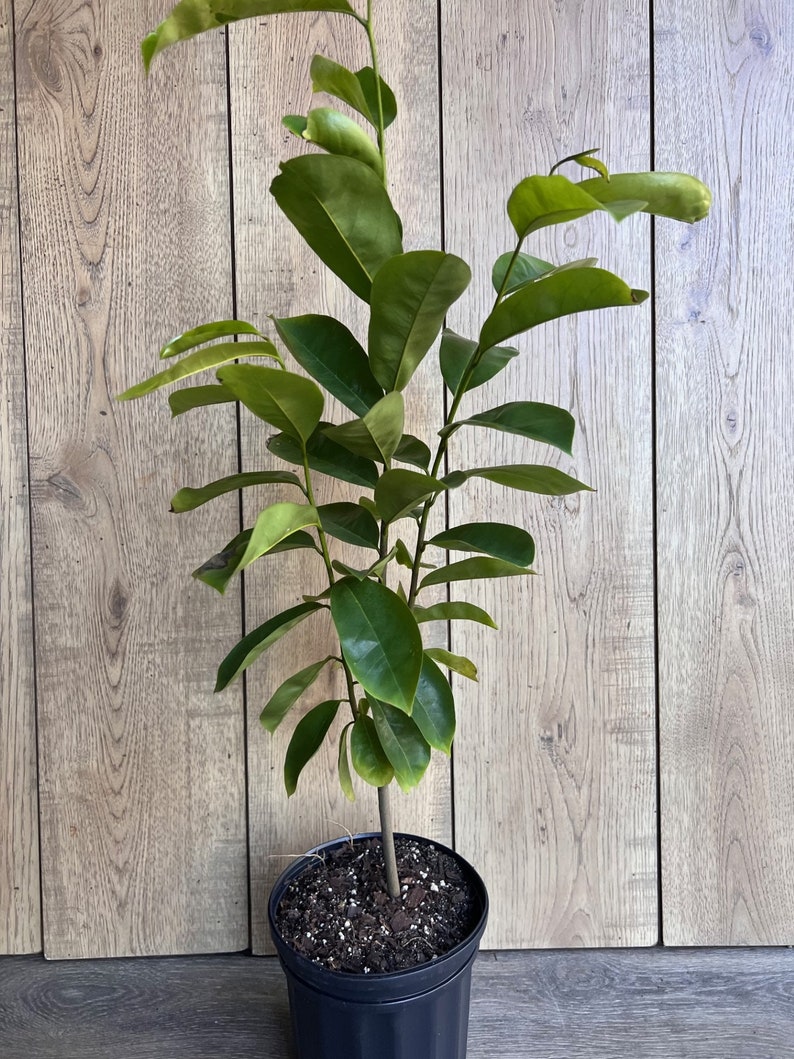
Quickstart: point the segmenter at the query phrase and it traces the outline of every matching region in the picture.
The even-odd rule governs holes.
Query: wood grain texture
[[[12,12],[10,0],[0,3],[0,236],[0,778],[0,953],[39,952],[41,944],[35,705],[25,385],[19,245]]]
[[[471,483],[450,497],[452,525],[490,516],[529,528],[538,541],[537,578],[505,581],[467,593],[492,613],[503,629],[455,635],[452,649],[472,656],[482,669],[479,687],[459,688],[461,727],[454,758],[457,848],[484,872],[494,908],[485,943],[489,948],[645,945],[657,938],[656,880],[650,317],[647,307],[582,315],[515,341],[523,354],[493,383],[467,398],[467,414],[519,398],[562,404],[579,423],[572,460],[533,443],[463,428],[449,468],[550,461],[599,490],[555,501]],[[556,159],[596,145],[613,171],[649,168],[647,4],[604,1],[548,6],[501,2],[484,5],[446,3],[442,31],[447,248],[476,263],[474,297],[451,317],[451,327],[474,337],[494,300],[489,270],[498,255],[516,246],[503,206],[511,189],[527,174],[547,172]],[[648,218],[633,218],[618,229],[603,216],[591,223],[580,221],[525,247],[526,251],[561,262],[594,255],[636,287],[649,284]]]
[[[779,949],[727,951],[656,950],[639,951],[553,952],[481,954],[473,968],[468,1059],[636,1059],[785,1059],[790,1055],[794,1021],[794,952]],[[277,960],[234,956],[48,964],[37,957],[0,960],[0,1025],[5,1059],[213,1059],[220,1055],[241,1059],[293,1058],[285,981]]]
[[[792,701],[794,693],[794,607],[791,589],[791,527],[794,522],[794,435],[791,424],[794,372],[788,346],[794,323],[788,263],[794,250],[790,159],[794,145],[794,24],[789,3],[708,4],[697,12],[674,0],[655,4],[657,167],[694,170],[713,188],[715,203],[709,221],[695,228],[659,226],[657,242],[659,569],[664,936],[670,944],[790,944],[794,942],[794,791]]]
[[[23,0],[15,4],[18,64],[20,171],[32,475],[45,931],[45,952],[55,957],[229,950],[248,943],[243,733],[240,696],[212,701],[212,645],[225,643],[239,631],[239,609],[233,600],[208,608],[188,576],[219,535],[236,533],[238,521],[233,501],[177,523],[168,513],[168,499],[189,473],[194,485],[231,472],[236,466],[235,423],[228,408],[195,424],[170,421],[164,397],[117,406],[113,396],[156,368],[156,351],[166,338],[200,322],[230,315],[229,199],[223,36],[208,37],[189,60],[163,59],[147,84],[140,67],[138,40],[166,11],[168,3],[115,5],[79,0]]]
[[[307,249],[266,191],[281,159],[298,153],[301,145],[279,125],[283,114],[305,113],[310,106],[337,102],[313,100],[308,72],[312,54],[324,53],[356,69],[370,63],[366,35],[352,20],[330,15],[302,15],[258,20],[231,28],[230,37],[233,147],[239,316],[265,327],[268,314],[325,313],[343,319],[362,340],[366,335],[366,310]],[[330,628],[315,615],[272,649],[250,672],[248,681],[252,934],[255,951],[267,951],[266,898],[273,881],[292,856],[343,831],[377,830],[376,791],[360,783],[356,804],[347,802],[338,786],[335,749],[319,755],[307,769],[288,804],[282,778],[284,753],[294,725],[289,721],[272,738],[259,726],[258,715],[272,692],[289,674],[336,649]],[[424,0],[409,7],[375,4],[383,75],[395,90],[402,111],[388,134],[388,161],[391,190],[397,208],[406,220],[405,249],[440,246],[440,210],[435,3]],[[320,591],[326,584],[320,557],[299,551],[266,558],[245,575],[248,629],[298,601],[307,588],[307,572]],[[407,797],[395,790],[395,821],[400,829],[449,841],[452,834],[448,763],[443,759],[435,762],[421,788]],[[427,359],[408,391],[421,413],[407,428],[431,441],[422,407],[437,403],[440,387]],[[266,434],[247,417],[242,422],[243,462],[247,469],[263,465]],[[305,700],[307,706],[342,693],[340,674],[327,669]],[[319,502],[357,498],[362,491],[324,482],[318,495]],[[263,496],[247,498],[245,523],[252,524]],[[345,557],[361,565],[361,555]],[[329,418],[340,417],[338,405]]]

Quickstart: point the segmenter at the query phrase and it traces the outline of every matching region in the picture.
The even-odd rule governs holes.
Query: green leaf
[[[543,465],[516,464],[511,465],[483,468],[462,472],[466,478],[481,477],[507,487],[539,494],[557,496],[570,494],[581,490],[595,491],[590,487],[555,468]]]
[[[344,579],[335,583],[331,593],[331,612],[345,658],[354,676],[367,693],[394,705],[403,711],[410,712],[421,668],[422,640],[417,624],[409,608],[395,593],[385,586],[369,580]]]
[[[419,439],[406,433],[401,439],[393,455],[394,460],[416,466],[424,470],[428,469],[431,458],[431,453],[429,447]]]
[[[402,253],[401,224],[381,181],[368,166],[358,160],[336,155],[305,155],[281,164],[281,172],[272,182],[271,191],[281,209],[324,263],[364,301],[369,301],[373,277],[389,258]]]
[[[373,700],[371,704],[372,718],[381,745],[394,771],[395,778],[403,791],[409,791],[420,782],[429,764],[431,755],[430,747],[416,723],[405,713],[385,702]]]
[[[220,384],[211,384],[183,388],[170,394],[168,400],[171,412],[174,417],[195,408],[218,404],[234,402],[236,400],[233,394]]]
[[[525,567],[512,564],[501,559],[488,557],[477,557],[450,564],[433,571],[424,577],[420,585],[420,590],[431,585],[442,584],[463,580],[486,579],[513,576],[523,576],[533,573]]]
[[[492,279],[493,286],[497,293],[502,292],[503,284],[507,283],[503,292],[507,295],[535,280],[554,269],[553,263],[522,253],[507,252],[499,257],[493,266]],[[511,272],[506,282],[509,268]]]
[[[247,487],[262,484],[288,484],[295,485],[302,489],[301,480],[291,472],[275,471],[277,472],[255,472],[239,474],[225,477],[200,488],[183,488],[174,495],[171,501],[171,511],[176,512],[183,512],[195,509],[218,496]]]
[[[355,73],[325,56],[317,55],[312,60],[310,72],[315,93],[321,91],[345,102],[360,114],[376,128],[378,127],[378,112],[376,82],[374,71],[370,66]],[[381,78],[380,82],[384,122],[385,128],[395,119],[397,110],[393,92]]]
[[[545,322],[575,313],[614,306],[639,304],[648,297],[647,292],[631,289],[618,277],[606,270],[590,267],[560,271],[519,290],[499,304],[485,321],[480,336],[481,346],[489,347]]]
[[[441,648],[432,647],[425,650],[425,655],[448,669],[453,671],[466,678],[476,682],[478,678],[477,665],[465,656],[454,654]]]
[[[440,532],[426,543],[448,550],[484,553],[520,566],[529,566],[534,559],[535,545],[532,537],[525,529],[500,523],[482,522],[466,524]]]
[[[350,730],[353,726],[353,722],[349,722],[343,729],[340,736],[338,756],[338,769],[340,785],[345,796],[350,802],[355,801],[355,792],[353,786],[348,753],[348,739]]]
[[[401,394],[395,391],[387,394],[360,419],[325,429],[325,435],[354,454],[388,464],[401,440],[404,421],[404,402]]]
[[[534,232],[546,226],[573,221],[594,211],[603,209],[602,204],[580,186],[559,175],[527,177],[516,186],[508,199],[507,210],[510,219],[520,239],[524,239]]]
[[[200,345],[225,337],[242,334],[250,334],[261,335],[257,328],[250,324],[239,320],[224,320],[201,325],[187,331],[171,340],[163,346],[160,352],[160,358],[165,359],[181,354]]]
[[[378,471],[374,462],[354,455],[344,448],[327,438],[322,432],[333,424],[321,422],[306,444],[309,466],[313,470],[353,484],[373,489],[378,480]],[[267,439],[267,448],[286,462],[299,466],[303,465],[303,455],[300,445],[288,435],[280,434]]]
[[[269,647],[311,614],[324,607],[317,602],[304,602],[273,617],[242,638],[232,649],[219,666],[215,688],[216,692],[223,690]]]
[[[252,531],[251,536],[238,564],[238,570],[242,570],[258,558],[272,550],[279,543],[296,531],[321,525],[317,509],[311,505],[280,502],[269,506],[260,512]]]
[[[284,771],[285,786],[289,797],[295,792],[300,774],[307,763],[319,749],[328,731],[336,716],[341,700],[329,700],[316,706],[301,719],[296,726],[286,752]]]
[[[377,82],[375,72],[372,67],[367,66],[356,72],[355,76],[359,83],[366,99],[368,107],[374,119],[373,123],[377,128],[378,107]],[[393,91],[384,80],[380,78],[381,105],[384,128],[388,128],[397,117],[397,104]]]
[[[319,423],[323,410],[324,400],[322,392],[313,381],[297,374],[279,369],[246,364],[230,365],[218,372],[218,378],[254,415],[298,440],[307,441]]]
[[[265,729],[271,733],[275,731],[291,708],[316,680],[323,669],[334,656],[330,655],[325,658],[313,663],[294,674],[282,683],[266,704],[260,715],[260,722]]]
[[[215,368],[245,356],[252,356],[279,359],[279,355],[273,343],[266,340],[240,343],[220,343],[189,354],[172,366],[129,388],[116,398],[121,401],[138,398],[172,383],[210,368]]]
[[[442,375],[447,386],[453,396],[457,396],[465,374],[478,348],[478,343],[464,338],[450,330],[445,330],[442,337],[439,358]],[[480,386],[487,382],[506,366],[518,354],[518,350],[511,347],[495,347],[485,351],[468,379],[462,392],[467,392]]]
[[[563,165],[570,161],[575,162],[584,168],[590,168],[597,172],[608,181],[609,175],[607,167],[604,162],[597,158],[593,157],[601,148],[595,148],[569,155],[555,163],[551,170],[551,175]]]
[[[357,503],[339,502],[318,506],[318,512],[323,530],[328,534],[338,539],[357,546],[378,550],[379,544],[379,527],[373,516]]]
[[[240,560],[248,545],[252,532],[251,527],[237,535],[221,550],[192,572],[192,576],[213,588],[223,595],[229,582],[238,569]]]
[[[413,606],[413,612],[418,623],[433,621],[468,620],[474,621],[494,629],[499,627],[487,612],[471,603],[456,601],[438,603],[427,608],[417,606]]]
[[[398,564],[408,569],[413,570],[414,564],[414,558],[403,541],[398,538],[394,546],[394,556]]]
[[[371,368],[375,377],[385,390],[401,390],[406,386],[439,333],[448,309],[459,298],[471,280],[471,270],[461,258],[438,251],[414,251],[394,256],[383,265],[373,280],[368,344]]]
[[[287,12],[312,11],[323,11],[338,12],[355,16],[355,12],[346,0],[181,0],[162,23],[141,42],[141,50],[145,68],[148,73],[153,58],[167,47],[177,42],[241,19]]]
[[[643,200],[643,212],[691,223],[703,219],[708,213],[712,198],[710,189],[698,179],[688,174],[668,172],[613,174],[608,181],[598,178],[594,178],[580,182],[579,187],[606,206],[630,200]]]
[[[353,766],[358,775],[369,784],[376,787],[385,786],[394,778],[394,771],[381,746],[372,718],[361,714],[356,720],[350,734],[350,749]]]
[[[304,139],[316,145],[330,153],[355,158],[369,166],[381,179],[383,171],[381,156],[377,147],[372,140],[356,122],[332,108],[316,108],[309,111],[304,128],[299,134]]]
[[[438,432],[442,436],[447,436],[464,425],[483,426],[549,444],[570,455],[576,423],[567,410],[546,403],[518,401],[505,404],[453,423]]]
[[[306,117],[299,115],[287,115],[282,118],[282,124],[291,132],[298,137],[302,138],[306,130],[308,122]]]
[[[446,489],[446,485],[436,478],[417,472],[399,468],[384,471],[375,485],[374,499],[381,518],[388,523],[403,517],[408,514],[420,503]]]
[[[411,717],[424,739],[431,747],[449,755],[455,734],[456,722],[454,697],[448,681],[440,669],[426,651]]]
[[[354,336],[342,323],[328,316],[310,314],[289,318],[274,319],[274,323],[281,338],[297,362],[323,387],[357,415],[362,416],[383,396],[383,391],[372,374],[367,355]]]

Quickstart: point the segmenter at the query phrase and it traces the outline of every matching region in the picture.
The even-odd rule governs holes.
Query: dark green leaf
[[[433,621],[471,620],[495,629],[499,628],[490,615],[479,607],[467,602],[452,601],[439,603],[426,608],[416,606],[412,609],[418,623]]]
[[[545,403],[520,401],[508,403],[475,415],[467,419],[456,422],[438,432],[442,436],[449,435],[463,425],[483,426],[542,442],[553,446],[570,455],[575,428],[575,421],[567,410]]]
[[[322,527],[325,532],[338,539],[354,545],[379,550],[379,528],[373,516],[358,504],[342,502],[318,506],[318,511]]]
[[[236,400],[233,394],[220,384],[210,384],[183,388],[170,394],[168,400],[173,417],[198,407],[232,402]]]
[[[350,768],[348,752],[348,739],[350,730],[353,726],[353,722],[349,722],[343,729],[340,736],[338,756],[338,769],[340,785],[345,796],[350,802],[355,801],[355,795]]]
[[[278,614],[249,633],[236,644],[219,666],[215,688],[216,692],[223,690],[269,647],[311,614],[322,608],[322,604],[315,602],[305,602]]]
[[[299,134],[304,139],[322,148],[330,153],[355,158],[369,166],[381,179],[383,170],[381,157],[377,146],[356,122],[332,108],[316,108],[309,111],[304,128]]]
[[[394,769],[382,749],[372,717],[361,715],[355,721],[350,736],[350,749],[353,766],[358,775],[370,785],[378,787],[387,785],[394,777]]]
[[[266,340],[241,343],[220,343],[189,354],[172,366],[131,387],[118,396],[118,400],[134,399],[154,391],[162,387],[210,368],[215,368],[245,356],[265,357],[275,359],[279,358],[278,352],[272,343]]]
[[[454,581],[492,578],[527,575],[533,572],[524,567],[515,565],[500,559],[488,557],[478,557],[460,561],[440,568],[426,575],[420,585],[420,589],[433,585],[449,583]]]
[[[313,381],[297,374],[279,369],[247,364],[228,365],[218,372],[218,378],[255,416],[299,440],[307,441],[319,423],[323,410],[324,400],[322,392]]]
[[[279,686],[263,709],[260,715],[260,722],[265,729],[272,733],[276,730],[288,712],[301,696],[316,680],[322,670],[334,656],[329,656],[306,667],[291,676]]]
[[[229,582],[239,567],[239,563],[248,545],[252,532],[250,527],[234,537],[220,552],[215,554],[192,573],[193,577],[212,587],[223,595]]]
[[[381,518],[386,522],[392,522],[410,513],[416,505],[444,490],[447,486],[437,479],[422,473],[401,469],[387,469],[380,477],[375,486],[374,499]]]
[[[290,318],[273,319],[280,336],[295,359],[316,381],[357,415],[362,416],[383,396],[383,391],[372,374],[366,353],[352,334],[344,325],[332,317],[312,314]]]
[[[400,462],[407,463],[425,470],[429,467],[431,456],[430,448],[419,439],[406,433],[401,439],[393,455],[394,459]]]
[[[171,511],[182,512],[195,509],[218,496],[247,487],[262,484],[290,484],[303,488],[300,480],[293,472],[277,471],[275,472],[253,472],[234,475],[220,479],[200,488],[184,488],[178,491],[171,500]]]
[[[256,327],[248,323],[237,320],[225,320],[204,324],[190,330],[171,340],[163,346],[160,352],[160,357],[164,359],[186,352],[200,345],[225,337],[242,334],[261,334]]]
[[[533,539],[527,531],[518,527],[500,523],[483,522],[466,524],[440,532],[426,543],[448,550],[484,553],[520,566],[529,566],[534,558],[535,547]]]
[[[424,739],[431,747],[449,755],[456,728],[455,706],[453,694],[447,679],[426,651],[423,663],[411,718],[419,729]]]
[[[305,155],[281,164],[281,172],[271,184],[271,191],[280,207],[322,261],[364,301],[369,301],[373,277],[385,262],[402,251],[401,226],[383,184],[368,166],[357,160],[337,155]]]
[[[380,743],[394,770],[395,777],[402,790],[407,792],[416,786],[422,778],[429,764],[431,754],[430,747],[416,723],[403,712],[385,702],[371,701],[372,716]]]
[[[375,377],[385,390],[403,390],[440,332],[446,312],[468,286],[471,278],[470,269],[461,258],[438,251],[413,251],[392,257],[382,267],[373,280],[371,296],[371,312],[368,343],[371,369]]]
[[[345,658],[354,676],[367,693],[410,713],[421,667],[422,651],[421,635],[416,622],[407,605],[389,588],[374,581],[347,579],[336,582],[331,593],[331,612]]]
[[[336,716],[341,700],[329,700],[314,707],[297,724],[286,752],[284,771],[285,786],[289,797],[295,792],[301,771],[319,749],[328,731]]]
[[[368,108],[373,118],[373,124],[377,125],[378,107],[377,82],[374,69],[368,66],[363,68],[356,72],[355,76],[359,83],[366,99]],[[380,77],[381,105],[384,129],[388,127],[395,119],[397,115],[397,104],[393,91],[384,80]]]
[[[587,193],[606,205],[618,203],[628,200],[640,200],[644,202],[643,211],[649,213],[691,223],[701,220],[708,214],[712,197],[708,187],[691,175],[671,172],[613,174],[608,181],[601,178],[594,178],[581,182],[578,186]]]
[[[566,495],[582,490],[593,491],[590,487],[555,468],[543,465],[515,464],[511,465],[483,468],[464,472],[466,478],[480,477],[514,489],[552,496]]]
[[[378,480],[378,471],[374,462],[353,455],[349,451],[324,436],[323,431],[332,424],[321,422],[306,444],[309,466],[313,470],[356,485],[372,488]],[[300,445],[292,438],[285,434],[280,434],[266,440],[268,449],[284,461],[302,467],[303,456]]]
[[[414,558],[403,541],[399,539],[395,542],[394,549],[394,555],[397,563],[408,569],[412,570],[414,565]]]
[[[492,273],[492,282],[495,290],[506,295],[534,281],[554,269],[553,263],[522,253],[507,252],[499,257],[494,265]],[[508,279],[508,268],[510,271]]]
[[[533,232],[546,226],[573,221],[594,211],[603,209],[602,204],[580,186],[559,175],[546,176],[531,176],[521,181],[510,195],[507,206],[508,215],[520,239],[524,239]]]
[[[517,291],[498,305],[487,319],[481,331],[480,341],[483,346],[490,347],[540,324],[574,313],[613,306],[638,304],[648,297],[647,292],[631,289],[619,278],[606,270],[588,267],[557,272]]]
[[[404,402],[401,394],[397,392],[388,393],[360,419],[324,429],[325,435],[356,455],[388,464],[402,437],[404,418]]]
[[[456,396],[469,366],[479,346],[476,342],[466,339],[449,330],[445,330],[442,337],[439,358],[442,375],[449,390]],[[480,386],[487,382],[506,366],[518,354],[518,350],[510,347],[494,347],[483,353],[467,381],[463,392],[467,392]]]
[[[446,668],[451,670],[466,678],[476,682],[478,678],[477,667],[472,661],[464,656],[452,653],[442,648],[430,647],[425,650],[426,657],[434,660]]]

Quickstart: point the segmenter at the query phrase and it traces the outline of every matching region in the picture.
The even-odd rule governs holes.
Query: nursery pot
[[[271,893],[268,909],[270,929],[287,981],[297,1059],[466,1059],[471,970],[487,920],[488,896],[482,879],[463,858],[440,844],[412,836],[405,836],[449,854],[459,863],[479,910],[475,927],[464,941],[433,961],[391,973],[353,974],[330,970],[316,964],[287,945],[275,925],[275,912],[288,885],[311,863],[304,857],[283,871]],[[311,853],[322,854],[350,841],[346,838],[318,845]],[[380,836],[369,834],[356,836],[356,840]]]

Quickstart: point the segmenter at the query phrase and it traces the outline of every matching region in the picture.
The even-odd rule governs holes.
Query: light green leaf
[[[332,108],[316,108],[309,111],[305,123],[305,127],[299,134],[304,139],[331,153],[355,158],[369,166],[381,179],[383,170],[381,157],[377,146],[356,122]]]
[[[271,191],[281,209],[324,263],[364,301],[369,301],[373,278],[383,264],[395,255],[402,253],[401,224],[381,181],[367,165],[355,159],[334,155],[305,155],[281,164],[281,172],[272,182]]]
[[[324,92],[345,102],[360,114],[377,129],[378,123],[377,91],[374,70],[369,66],[355,73],[325,56],[316,55],[312,61],[310,72],[315,92]],[[387,84],[381,78],[380,82],[384,124],[384,128],[389,126],[396,116],[397,108],[393,93]]]
[[[309,466],[313,470],[356,485],[373,488],[378,480],[378,471],[374,462],[352,454],[346,449],[325,437],[323,431],[332,425],[321,421],[317,429],[306,443]],[[303,454],[299,443],[287,434],[280,434],[267,439],[267,449],[286,462],[299,466],[303,465]]]
[[[466,524],[442,531],[426,542],[447,550],[484,553],[520,566],[529,566],[534,559],[535,545],[532,537],[525,529],[500,523],[482,522]]]
[[[263,337],[256,327],[248,323],[237,320],[224,320],[201,325],[187,331],[171,340],[163,346],[160,352],[160,358],[166,359],[186,352],[200,345],[225,337],[242,334],[254,334]]]
[[[247,487],[263,484],[288,484],[295,485],[302,489],[302,482],[293,472],[275,471],[244,473],[225,477],[200,488],[183,488],[174,495],[171,501],[171,511],[182,512],[195,509],[218,496]]]
[[[370,459],[377,460],[387,465],[401,441],[404,422],[404,403],[401,393],[392,392],[387,394],[379,401],[360,419],[325,429],[325,435],[354,454]]]
[[[498,305],[484,323],[480,336],[481,346],[489,347],[545,322],[575,313],[614,306],[639,304],[648,297],[647,292],[631,289],[618,277],[606,270],[588,267],[557,272],[517,291]]]
[[[522,566],[518,566],[500,559],[488,557],[477,557],[450,564],[433,571],[424,577],[420,585],[420,590],[431,585],[443,584],[463,580],[486,579],[513,576],[525,576],[533,572]]]
[[[290,797],[295,792],[300,774],[307,763],[319,749],[326,736],[328,731],[336,716],[341,700],[329,700],[314,707],[297,724],[287,749],[284,768],[284,779],[287,793]]]
[[[393,767],[396,780],[403,791],[409,791],[419,783],[430,762],[431,752],[429,745],[415,722],[403,712],[385,702],[371,700],[372,717],[379,740],[386,756]]]
[[[238,570],[243,569],[258,558],[270,551],[279,543],[296,531],[321,525],[316,507],[306,504],[296,504],[288,502],[280,502],[269,506],[260,512],[252,531],[248,544],[239,561]]]
[[[476,682],[478,678],[477,666],[469,659],[464,656],[452,653],[441,648],[431,647],[426,649],[425,655],[449,669],[468,679]]]
[[[269,700],[260,714],[260,722],[265,729],[271,733],[275,731],[291,708],[316,680],[323,669],[335,656],[330,655],[302,669],[283,682]]]
[[[479,348],[478,343],[464,338],[450,330],[445,330],[442,337],[439,358],[442,375],[447,386],[453,396],[457,396],[466,374],[476,352]],[[484,352],[466,382],[463,391],[465,393],[482,385],[491,379],[518,355],[518,350],[511,347],[494,347]]]
[[[218,372],[218,378],[254,415],[298,440],[307,441],[319,423],[325,402],[322,392],[313,381],[297,374],[279,369],[246,364],[228,365]]]
[[[419,623],[434,621],[467,620],[474,621],[494,629],[499,627],[487,612],[471,603],[456,601],[438,603],[427,608],[416,606],[412,607],[414,615]]]
[[[703,219],[708,213],[712,198],[710,189],[698,179],[688,174],[669,172],[612,174],[608,182],[598,177],[583,181],[578,185],[582,190],[607,206],[630,200],[642,200],[645,204],[642,208],[644,212],[690,223]]]
[[[407,515],[420,503],[446,489],[446,485],[436,478],[417,472],[400,468],[385,470],[375,485],[374,500],[381,518],[386,522],[392,522]]]
[[[317,508],[323,530],[328,534],[338,539],[357,546],[378,550],[379,544],[379,527],[372,515],[357,503],[339,502],[320,506]]]
[[[554,269],[553,263],[522,253],[507,252],[499,257],[493,266],[492,279],[493,286],[497,293],[501,292],[506,295],[534,281]]]
[[[608,169],[604,162],[593,156],[601,149],[599,148],[582,151],[564,158],[555,163],[551,170],[551,174],[566,163],[571,161],[575,162],[584,168],[589,168],[599,173],[604,179],[608,180],[609,176]]]
[[[338,756],[338,769],[340,785],[345,796],[350,802],[355,801],[355,795],[350,768],[348,752],[348,739],[350,730],[353,726],[353,722],[349,722],[343,729],[340,736]]]
[[[331,612],[345,658],[354,676],[367,693],[394,705],[403,711],[410,712],[421,668],[422,640],[417,624],[409,608],[395,593],[385,586],[369,580],[346,579],[334,583],[331,595]]]
[[[216,692],[223,690],[258,658],[264,651],[312,613],[325,608],[318,602],[304,602],[281,613],[270,619],[249,633],[238,642],[220,664],[215,688]]]
[[[546,226],[573,221],[594,211],[603,209],[601,203],[578,185],[559,175],[546,176],[530,176],[521,181],[508,198],[507,211],[511,221],[520,239],[525,239],[532,233]]]
[[[445,676],[426,651],[411,718],[419,729],[424,739],[431,747],[449,755],[454,737],[456,726],[455,705],[452,691]]]
[[[118,396],[117,401],[135,399],[172,383],[210,368],[215,368],[246,356],[252,356],[279,359],[279,355],[273,343],[266,340],[240,343],[220,343],[189,354],[172,366],[131,387]]]
[[[170,394],[168,400],[171,412],[174,417],[198,407],[204,407],[210,405],[234,402],[236,400],[233,394],[220,384],[210,384],[197,386],[185,387]]]
[[[350,749],[353,766],[358,775],[369,784],[376,787],[385,786],[394,779],[394,771],[381,746],[372,718],[361,714],[355,721],[350,736]]]
[[[440,331],[447,311],[467,287],[471,279],[470,269],[461,258],[438,251],[414,251],[394,256],[384,264],[373,280],[371,296],[371,312],[368,341],[370,364],[374,376],[385,390],[402,390],[408,383]]]
[[[351,332],[341,323],[332,317],[311,314],[290,318],[273,319],[280,336],[295,359],[316,381],[357,415],[362,416],[383,396],[383,391],[372,374],[367,355]]]
[[[576,423],[567,410],[546,403],[518,401],[505,404],[453,423],[438,432],[442,436],[447,436],[464,425],[483,426],[524,437],[553,446],[570,455]]]
[[[590,487],[555,468],[543,465],[516,464],[484,468],[462,472],[466,478],[479,477],[518,490],[553,496],[567,495],[581,490],[594,491]]]

